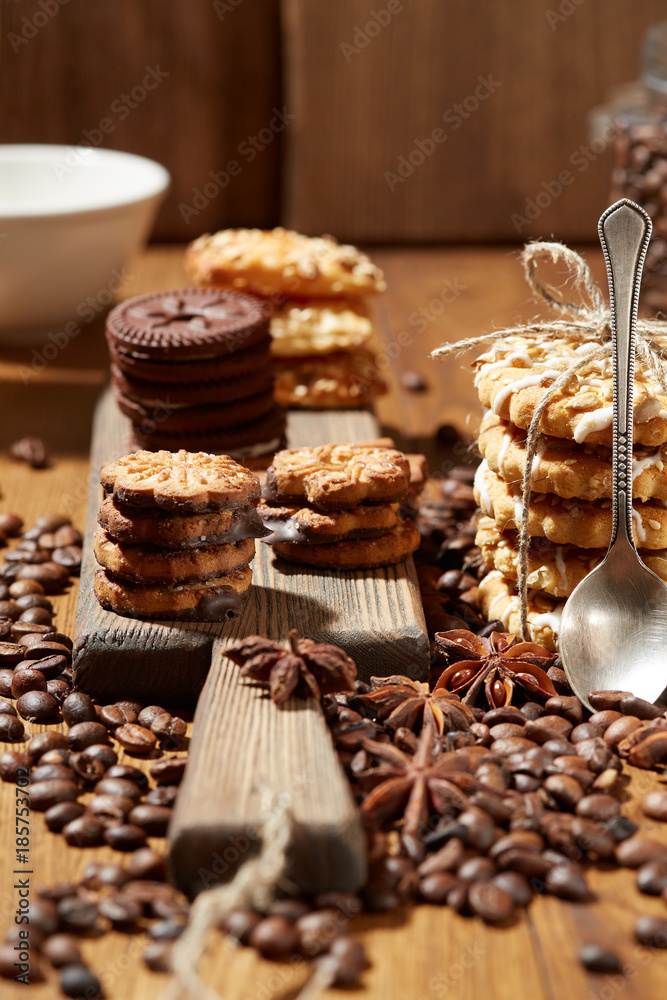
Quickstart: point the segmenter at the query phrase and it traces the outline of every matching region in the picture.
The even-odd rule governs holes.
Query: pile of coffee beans
[[[71,577],[79,574],[82,554],[81,546],[82,536],[67,517],[56,515],[46,515],[38,519],[32,528],[22,534],[18,543],[5,554],[4,562],[0,569],[0,584],[8,588],[1,602],[11,603],[8,592],[10,584],[22,582],[35,582],[42,588],[41,595],[62,593]],[[23,526],[23,520],[15,514],[0,514],[0,541],[6,542],[8,538],[17,536]],[[38,608],[39,604],[23,606],[19,605],[19,609],[0,608],[0,616],[16,620],[36,621],[36,618],[24,618],[22,613],[33,607]],[[39,591],[29,592],[40,595]]]

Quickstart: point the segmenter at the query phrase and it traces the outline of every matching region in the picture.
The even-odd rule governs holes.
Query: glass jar
[[[643,207],[653,220],[653,235],[645,260],[642,293],[643,312],[667,311],[667,22],[661,22],[646,33],[643,46],[641,86],[625,92],[625,96],[607,107],[611,111],[614,157],[611,197],[612,202],[626,196]]]

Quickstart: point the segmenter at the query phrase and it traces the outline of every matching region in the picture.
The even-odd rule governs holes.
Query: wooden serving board
[[[101,495],[99,467],[130,451],[130,425],[107,390],[98,402],[93,428],[90,490],[74,648],[75,685],[102,700],[125,697],[178,706],[197,701],[188,765],[170,829],[172,878],[189,896],[232,876],[240,864],[259,849],[263,802],[267,791],[288,805],[292,827],[288,869],[290,879],[304,892],[358,889],[366,876],[365,840],[357,811],[319,706],[296,698],[278,709],[262,689],[241,679],[239,669],[224,656],[224,649],[245,635],[262,634],[281,641],[292,626],[302,635],[341,645],[354,657],[362,677],[400,673],[421,679],[427,674],[428,642],[413,560],[375,571],[339,573],[296,567],[275,558],[268,545],[257,543],[251,596],[240,619],[226,623],[143,622],[102,610],[93,593],[94,558],[92,542]],[[370,413],[290,413],[288,437],[291,446],[340,441],[369,440],[379,436],[378,424]]]

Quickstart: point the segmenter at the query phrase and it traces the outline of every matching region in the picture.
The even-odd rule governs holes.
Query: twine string
[[[519,547],[517,562],[517,592],[520,603],[520,626],[522,639],[528,639],[528,584],[529,524],[532,472],[540,434],[540,423],[545,410],[555,395],[565,387],[582,367],[612,355],[611,315],[586,263],[580,255],[562,243],[538,241],[524,246],[521,257],[525,277],[535,295],[564,317],[532,321],[522,325],[516,325],[444,345],[432,352],[432,357],[439,359],[516,336],[533,336],[542,341],[563,339],[572,344],[597,341],[598,346],[576,359],[546,388],[531,418],[525,441],[525,463],[522,480],[521,517],[518,525]],[[636,330],[637,357],[653,377],[667,398],[667,322],[660,320],[638,319]],[[556,265],[564,265],[567,271],[565,286],[570,285],[579,302],[566,300],[562,289],[557,289],[542,279],[538,267],[545,259]]]

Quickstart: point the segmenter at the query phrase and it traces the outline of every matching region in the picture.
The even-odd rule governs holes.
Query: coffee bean
[[[8,589],[11,596],[14,599],[31,594],[44,595],[44,589],[37,581],[24,580],[20,581],[16,581],[10,585]]]
[[[49,561],[39,564],[24,564],[20,566],[16,575],[16,580],[35,580],[42,585],[46,594],[52,594],[61,591],[69,579],[69,574],[66,568],[54,562]]]
[[[30,777],[32,783],[51,780],[65,780],[75,782],[76,778],[74,773],[68,766],[61,764],[39,763],[41,764],[32,770]]]
[[[630,735],[641,726],[641,721],[634,716],[623,716],[611,723],[604,732],[604,740],[606,744],[612,748],[616,748],[620,742]]]
[[[17,712],[15,707],[8,701],[0,700],[0,714],[5,715],[10,715],[17,718]]]
[[[135,804],[131,799],[116,795],[102,794],[95,794],[87,804],[87,808],[92,814],[98,816],[101,820],[123,821],[134,806]]]
[[[0,754],[0,779],[6,782],[15,783],[19,776],[27,778],[28,774],[28,763],[27,759],[24,755],[11,751],[6,751]]]
[[[72,753],[70,759],[70,764],[73,771],[87,783],[95,783],[100,781],[104,776],[106,770],[103,762],[94,757],[87,756],[85,751]]]
[[[437,905],[444,905],[451,889],[460,882],[456,875],[451,872],[445,871],[435,872],[422,878],[419,884],[419,892],[422,899],[426,902]]]
[[[632,697],[630,692],[615,690],[607,690],[603,691],[594,691],[589,693],[589,700],[590,704],[595,711],[608,710],[620,710],[620,706],[622,699],[626,696]]]
[[[470,885],[468,892],[468,903],[472,911],[486,921],[492,923],[498,923],[510,917],[514,910],[514,899],[509,893],[496,883],[491,881],[477,881]]]
[[[66,698],[71,692],[71,687],[60,677],[47,679],[47,693],[52,696],[60,707]]]
[[[638,868],[649,862],[660,862],[667,861],[667,846],[656,840],[641,834],[637,834],[617,845],[615,852],[616,861],[620,866],[631,868]]]
[[[134,724],[126,724],[119,727],[115,732],[115,737],[128,753],[138,755],[142,755],[149,754],[155,747],[157,743],[157,737],[149,730],[142,726]]]
[[[487,850],[495,838],[495,826],[490,816],[475,807],[472,807],[458,815],[457,823],[465,828],[464,840],[467,845],[482,850]]]
[[[173,942],[163,940],[161,941],[153,941],[145,948],[142,956],[145,964],[152,971],[166,973],[172,971]]]
[[[66,802],[76,800],[78,793],[78,789],[73,781],[57,779],[31,783],[28,790],[31,810],[44,812],[52,806],[60,802]]]
[[[249,937],[249,945],[258,950],[263,957],[276,961],[286,959],[298,951],[299,937],[296,927],[283,917],[273,916],[261,920],[252,931]]]
[[[104,833],[104,840],[107,845],[116,850],[123,851],[135,851],[146,846],[146,835],[143,829],[133,824],[124,824],[116,826],[108,827]]]
[[[649,720],[657,718],[663,714],[664,708],[633,695],[625,695],[620,702],[619,710],[625,715],[637,717],[642,720]]]
[[[182,779],[187,762],[187,756],[177,758],[173,757],[161,759],[150,765],[149,771],[151,776],[158,785],[179,785]]]
[[[29,635],[33,635],[41,629],[43,634],[49,631],[49,626],[30,622],[20,621],[16,621],[12,627],[12,636],[14,640],[20,643],[23,638]]]
[[[0,640],[9,642],[12,638],[12,619],[0,617]]]
[[[96,795],[110,795],[121,796],[134,802],[138,802],[142,795],[142,791],[135,783],[123,778],[110,778],[108,775],[96,784],[94,790]]]
[[[15,964],[23,953],[16,951],[13,944],[0,945],[0,976],[9,979],[13,979],[19,974],[19,970]],[[31,949],[29,953],[29,964],[28,981],[29,985],[40,983],[44,981],[45,977],[41,964],[38,957],[39,952],[35,952]]]
[[[15,514],[9,513],[0,513],[0,529],[6,536],[11,537],[18,535],[23,527],[23,522],[22,518]]]
[[[314,957],[329,949],[332,941],[340,932],[345,922],[341,917],[340,911],[335,910],[320,910],[302,915],[296,922],[295,926],[298,933],[300,950],[307,957]]]
[[[109,705],[102,708],[99,715],[99,721],[103,723],[112,732],[121,726],[127,723],[135,723],[137,720],[137,713],[120,708],[116,705]]]
[[[55,933],[59,927],[59,918],[57,905],[53,901],[36,896],[31,898],[28,912],[29,914],[29,925],[40,930],[45,937]]]
[[[639,827],[625,816],[619,815],[605,822],[605,828],[615,842],[619,843],[631,837],[638,831]]]
[[[595,726],[589,722],[585,722],[575,726],[569,736],[570,741],[574,744],[597,737],[601,737],[605,731],[602,727]]]
[[[128,819],[130,823],[139,827],[149,836],[162,836],[166,835],[168,825],[172,814],[172,810],[166,807],[146,804],[140,804],[135,806],[129,814]]]
[[[2,714],[0,717],[0,742],[5,742],[14,743],[22,741],[25,732],[23,724],[18,718],[8,714]]]
[[[48,750],[40,756],[39,763],[42,764],[57,764],[69,767],[71,754],[69,750],[65,749],[51,749],[53,750]]]
[[[98,910],[96,904],[75,894],[61,899],[58,904],[58,913],[61,924],[65,930],[71,930],[79,932],[93,929],[97,920]]]
[[[648,793],[644,796],[641,806],[643,813],[650,818],[663,822],[667,822],[667,789],[660,789]]]
[[[583,721],[583,711],[581,703],[576,696],[557,695],[548,699],[545,704],[545,710],[547,714],[560,715],[569,721],[576,727]]]
[[[645,947],[660,948],[667,948],[667,919],[655,916],[641,916],[636,922],[634,926],[634,932],[636,940]]]
[[[611,710],[597,711],[590,717],[589,722],[605,732],[612,723],[618,719],[623,717],[621,712]]]
[[[9,642],[0,642],[0,666],[7,667],[15,666],[23,657],[23,649],[15,643]]]
[[[174,920],[167,919],[159,921],[151,926],[148,933],[150,938],[154,940],[175,940],[180,937],[185,929],[185,923]]]
[[[254,928],[259,924],[262,918],[255,910],[235,910],[224,920],[224,928],[231,937],[242,944],[248,944],[249,937]]]
[[[67,661],[65,657],[61,655],[52,655],[34,660],[27,659],[22,661],[15,669],[24,669],[28,667],[39,671],[47,680],[58,678],[67,667]]]
[[[148,790],[148,779],[145,772],[136,767],[124,764],[122,765],[116,764],[109,768],[106,778],[121,778],[129,780],[139,787],[143,791]]]
[[[44,608],[37,606],[32,607],[22,611],[19,617],[19,622],[23,622],[31,624],[47,625],[51,625],[52,621],[52,614]]]
[[[48,808],[44,813],[44,817],[47,828],[52,832],[60,832],[67,824],[83,815],[86,810],[84,805],[78,801],[72,800],[73,801],[58,802]]]
[[[44,641],[60,643],[72,652],[73,647],[73,640],[68,636],[60,632],[53,631],[44,635]]]
[[[27,746],[27,751],[29,762],[33,764],[37,763],[41,756],[48,751],[55,749],[64,749],[68,747],[68,741],[66,736],[59,732],[53,730],[41,733],[32,737]]]
[[[27,721],[35,723],[43,723],[56,717],[59,711],[58,701],[46,691],[38,690],[31,690],[17,698],[16,705],[19,715]]]
[[[333,942],[329,952],[316,958],[314,964],[316,968],[327,973],[331,980],[332,986],[344,988],[354,985],[358,981],[358,977],[368,964],[362,943],[348,934],[341,934]]]
[[[614,952],[595,944],[588,944],[581,947],[578,957],[580,962],[587,970],[602,974],[613,974],[622,972],[622,965],[619,956]]]
[[[40,641],[32,643],[26,650],[25,655],[27,659],[40,660],[52,656],[63,656],[68,663],[71,659],[71,650],[66,646],[60,643],[52,641],[48,641],[43,638]],[[86,720],[80,719],[76,721],[84,721]]]
[[[574,902],[582,902],[590,900],[592,896],[583,871],[579,866],[572,864],[563,864],[551,868],[546,874],[545,884],[548,893],[559,898]]]
[[[577,804],[582,797],[583,793],[581,786],[576,779],[565,774],[550,775],[544,782],[544,787],[553,797],[559,806],[568,809],[574,809]]]
[[[145,706],[138,714],[138,721],[140,726],[150,729],[153,721],[157,716],[165,713],[165,709],[156,705]]]
[[[515,905],[521,907],[526,907],[531,901],[533,894],[529,881],[525,876],[516,871],[508,870],[497,873],[493,878],[493,882],[510,895]]]
[[[13,697],[17,699],[28,692],[33,691],[40,691],[45,693],[47,690],[47,685],[45,677],[39,670],[28,667],[14,671],[11,688]]]
[[[90,721],[76,723],[70,727],[68,734],[69,748],[75,751],[83,750],[94,744],[100,744],[108,742],[108,733],[105,727],[101,723]]]
[[[66,825],[62,831],[66,841],[70,846],[79,847],[85,847],[98,846],[102,841],[105,827],[103,821],[86,812]]]
[[[178,792],[178,786],[160,786],[150,791],[145,797],[146,804],[173,807],[177,798]]]
[[[567,738],[571,732],[573,727],[571,722],[567,719],[557,715],[544,715],[534,720],[528,720],[525,727],[525,738],[541,745],[551,739]]]
[[[60,968],[66,965],[78,964],[81,963],[81,953],[76,939],[70,934],[63,933],[59,933],[46,938],[41,948],[41,952],[54,968]]]
[[[496,867],[492,860],[487,857],[479,856],[466,859],[460,866],[457,871],[457,876],[465,881],[471,882],[480,881],[489,881],[496,873]]]
[[[32,469],[43,469],[48,465],[49,461],[48,451],[45,443],[41,438],[33,436],[26,436],[12,443],[9,448],[10,455],[16,460],[26,462]]]
[[[139,904],[123,895],[119,895],[102,897],[99,904],[99,914],[109,920],[114,928],[126,929],[135,926],[142,915],[142,909]]]
[[[97,713],[92,698],[83,692],[74,691],[65,702],[62,707],[62,712],[64,720],[69,727],[82,723],[89,722],[97,723]]]
[[[86,1000],[95,1000],[104,996],[99,980],[85,964],[68,964],[62,968],[59,985],[62,992],[65,996],[72,998],[86,998]]]
[[[147,847],[134,852],[129,860],[128,870],[132,878],[137,879],[148,879],[160,881],[164,880],[166,876],[166,871],[165,862],[163,856],[151,848]]]
[[[33,594],[27,594],[16,599],[16,605],[20,613],[31,608],[36,607],[44,608],[53,615],[53,606],[50,600],[44,596]],[[28,583],[31,581],[18,581],[22,584]],[[47,630],[44,634],[45,638],[49,634]]]
[[[51,553],[51,557],[54,563],[61,565],[67,569],[73,575],[78,574],[81,565],[82,555],[82,550],[80,546],[76,545],[67,545],[55,548]]]
[[[187,726],[184,720],[176,716],[172,716],[168,713],[164,713],[156,716],[151,725],[151,731],[158,739],[162,746],[167,746],[171,748],[176,749],[183,745],[186,737]]]
[[[637,872],[637,887],[641,893],[652,895],[661,895],[667,886],[667,861],[650,861],[640,867]]]
[[[586,818],[601,821],[609,820],[620,813],[620,802],[611,796],[601,793],[594,793],[580,799],[576,806],[576,811],[578,815]]]

